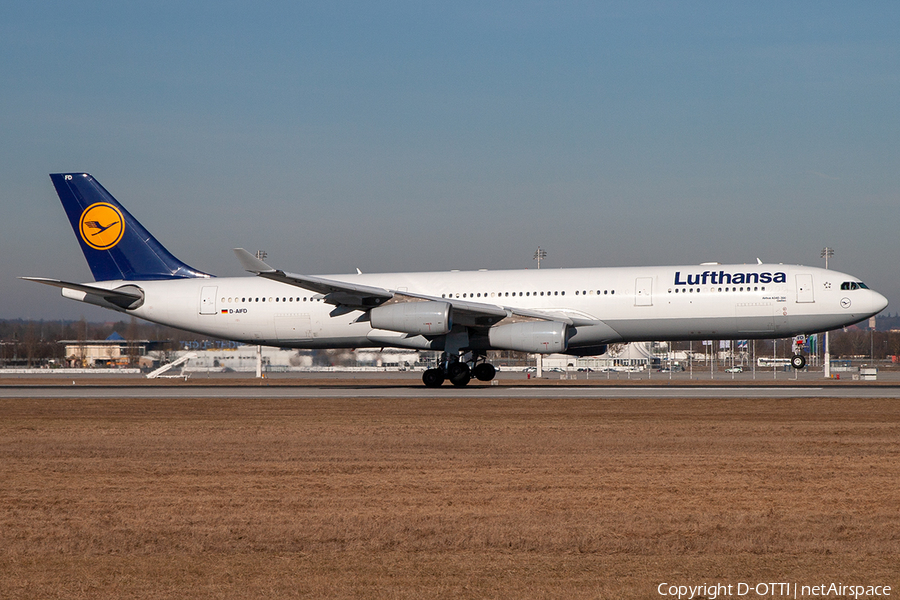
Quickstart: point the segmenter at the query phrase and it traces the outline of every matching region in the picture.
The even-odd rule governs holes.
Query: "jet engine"
[[[374,308],[370,312],[370,323],[373,328],[421,335],[440,335],[448,333],[452,326],[450,314],[451,305],[445,302],[429,301],[422,302],[408,302],[391,304]]]
[[[491,328],[488,332],[489,341],[491,346],[498,349],[547,354],[565,351],[567,346],[567,327],[565,323],[546,321],[537,321],[508,324]]]

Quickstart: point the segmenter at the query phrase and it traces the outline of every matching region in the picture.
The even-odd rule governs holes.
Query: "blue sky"
[[[90,281],[89,273],[46,174],[82,170],[93,174],[178,257],[197,268],[220,275],[242,275],[230,248],[266,249],[272,264],[294,272],[323,273],[534,267],[533,254],[538,244],[550,253],[543,267],[766,262],[822,265],[821,247],[835,247],[833,267],[860,277],[891,300],[890,312],[900,310],[898,227],[900,223],[900,7],[897,3],[453,2],[254,2],[37,2],[0,6],[0,171],[8,218],[1,221],[2,318],[116,318],[115,314],[60,298],[55,290],[14,279],[23,274]]]

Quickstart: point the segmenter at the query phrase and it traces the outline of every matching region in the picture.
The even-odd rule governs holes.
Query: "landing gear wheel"
[[[445,379],[444,374],[442,369],[436,368],[434,369],[429,369],[424,372],[422,378],[423,382],[426,387],[440,387],[443,383]]]
[[[799,354],[794,354],[791,359],[791,365],[793,368],[798,370],[804,368],[806,365],[806,359],[803,355]]]
[[[496,372],[495,367],[489,363],[481,363],[476,365],[472,371],[475,378],[481,381],[490,381],[494,379]]]
[[[471,378],[472,374],[467,364],[461,362],[457,362],[451,364],[448,368],[448,377],[453,385],[459,387],[467,385]]]

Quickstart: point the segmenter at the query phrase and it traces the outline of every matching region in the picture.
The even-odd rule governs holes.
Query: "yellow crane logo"
[[[108,250],[114,247],[121,239],[124,233],[124,219],[120,210],[108,203],[94,203],[86,208],[81,216],[79,230],[82,240],[89,246],[97,250]]]

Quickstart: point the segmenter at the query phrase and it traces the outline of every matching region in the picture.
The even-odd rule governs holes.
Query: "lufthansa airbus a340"
[[[257,277],[216,277],[186,265],[169,252],[105,189],[87,173],[63,173],[50,176],[94,277],[95,282],[77,283],[45,278],[23,278],[61,288],[63,296],[139,317],[145,320],[216,337],[253,344],[298,348],[392,347],[441,351],[440,363],[422,374],[426,386],[439,386],[447,379],[456,386],[466,385],[472,377],[488,382],[496,371],[485,359],[488,350],[511,350],[532,353],[564,353],[579,356],[602,354],[608,344],[633,341],[779,338],[831,330],[864,320],[886,308],[887,300],[851,275],[807,266],[776,264],[678,266],[361,274],[308,276],[275,269],[241,248],[234,251],[244,268]],[[797,354],[791,364],[800,369],[806,360]]]

